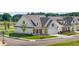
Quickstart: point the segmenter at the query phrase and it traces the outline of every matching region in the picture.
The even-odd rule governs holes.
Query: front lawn
[[[79,41],[68,41],[70,42],[66,41],[68,42],[59,43],[53,44],[48,45],[50,46],[79,46]]]
[[[5,29],[8,31],[14,30],[15,29],[14,26],[16,23],[17,22],[6,22],[10,24],[10,28],[9,29]],[[4,22],[5,21],[0,21],[0,32],[4,30],[5,30]]]
[[[79,34],[79,33],[73,32],[65,32],[61,34],[69,36],[72,35]]]
[[[54,38],[58,36],[53,36],[45,35],[47,36],[37,35],[26,34],[14,33],[9,33],[10,38],[11,37],[15,37],[28,39],[41,39],[50,38]]]

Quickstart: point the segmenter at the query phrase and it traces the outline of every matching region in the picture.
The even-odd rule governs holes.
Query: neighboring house
[[[64,32],[64,31],[76,31],[76,30],[79,30],[79,17],[65,17],[65,16],[62,16],[62,17],[61,16],[48,16],[48,17],[44,16],[44,15],[23,15],[17,23],[15,27],[16,27],[16,30],[15,31],[16,33],[34,34],[34,35],[46,35],[46,34],[52,35],[52,34],[56,34],[61,32]],[[25,28],[25,30],[23,30]],[[25,24],[25,25],[24,25]],[[23,29],[22,29],[23,28]]]
[[[73,18],[75,19],[73,20],[74,24],[74,31],[79,31],[79,17],[78,16]]]

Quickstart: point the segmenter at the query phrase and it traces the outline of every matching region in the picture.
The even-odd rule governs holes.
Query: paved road
[[[66,40],[79,40],[79,35],[75,35],[75,36],[64,38],[58,38],[48,39],[42,40],[30,41],[17,40],[12,38],[5,38],[6,43],[7,41],[7,46],[47,46],[49,44],[53,44],[65,41]],[[1,37],[0,37],[1,40],[3,38]]]

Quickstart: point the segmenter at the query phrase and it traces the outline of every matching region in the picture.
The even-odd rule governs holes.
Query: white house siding
[[[26,29],[25,33],[28,34],[33,34],[33,28],[26,28]]]
[[[23,33],[22,28],[18,27],[15,28],[17,29],[13,32],[18,33]]]
[[[25,16],[22,16],[17,23],[16,26],[22,26],[22,22],[25,21],[26,21],[26,20]]]
[[[54,28],[48,28],[48,34],[50,35],[55,34],[59,33],[58,32],[57,28],[53,27]]]
[[[74,27],[74,31],[79,31],[79,25],[75,25]]]
[[[33,27],[33,25],[29,19],[25,17],[27,16],[24,16],[26,15],[22,16],[20,20],[17,22],[16,26],[22,26],[23,22],[24,21],[25,21],[26,27]]]
[[[20,28],[22,25],[23,21],[25,21],[26,27],[33,27],[32,23],[31,22],[28,18],[27,19],[25,15],[23,16],[22,16],[20,20],[17,22],[15,31],[13,32],[18,33],[28,33],[29,34],[33,33],[33,29],[31,28],[26,28],[26,31],[24,32],[22,30],[22,28]],[[19,26],[20,26],[20,27],[19,28]]]
[[[53,22],[49,25],[48,29],[48,33],[49,35],[56,34],[58,33],[58,29],[56,24]],[[54,26],[51,25],[54,24]]]
[[[56,28],[54,29],[57,29],[57,33],[58,32],[62,31],[62,28],[63,26],[59,24],[56,20],[57,19],[52,19],[53,20],[53,24],[54,23]],[[51,17],[50,20],[49,19],[45,26],[47,26],[48,23],[51,19]],[[52,28],[51,26],[50,28]],[[53,17],[52,16],[52,18],[53,18]],[[57,28],[57,27],[58,27],[59,28]]]
[[[15,31],[15,33],[22,33],[29,34],[33,34],[33,28],[26,28],[25,32],[22,31],[22,28],[17,27]]]
[[[62,29],[63,25],[61,25],[56,21],[54,21],[55,25],[57,28],[58,32],[62,31]]]

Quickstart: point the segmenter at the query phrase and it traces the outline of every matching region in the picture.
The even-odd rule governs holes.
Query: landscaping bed
[[[23,38],[23,40],[27,40],[27,39],[31,40],[32,38],[32,40],[43,39],[50,38],[54,38],[58,36],[53,36],[45,35],[41,36],[43,35],[38,35],[26,34],[14,33],[15,28],[14,27],[10,27],[10,29],[5,30],[8,32],[5,32],[5,36],[10,37],[14,37],[20,39],[18,38]],[[4,29],[4,27],[1,27],[0,30],[1,33]]]
[[[50,38],[54,38],[58,36],[53,36],[45,35],[47,36],[38,35],[26,34],[14,33],[9,33],[9,37],[15,37],[27,39],[36,39],[34,40],[39,39],[43,39]]]

